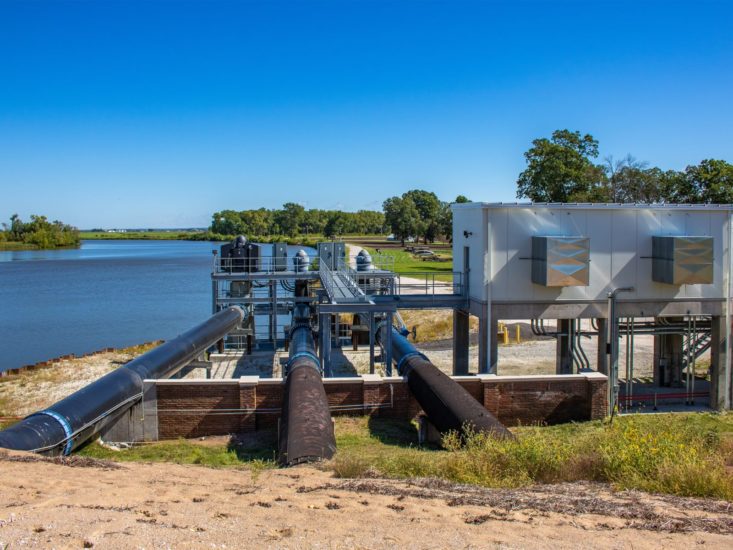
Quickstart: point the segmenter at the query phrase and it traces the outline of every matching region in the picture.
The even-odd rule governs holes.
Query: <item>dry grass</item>
[[[453,315],[452,311],[442,310],[400,310],[400,314],[409,329],[416,328],[416,336],[415,343],[426,342],[449,339],[453,337]],[[470,330],[474,332],[478,331],[478,317],[470,316]]]
[[[527,427],[515,429],[516,440],[497,440],[481,434],[472,434],[464,445],[454,433],[443,438],[443,450],[418,448],[404,429],[372,421],[368,432],[359,422],[337,424],[339,452],[329,465],[338,477],[436,478],[463,484],[509,488],[549,483],[592,481],[611,483],[618,489],[636,489],[649,492],[733,500],[733,414],[694,413],[690,414],[628,416],[616,419],[613,423],[591,422],[550,427]]]
[[[19,374],[0,378],[0,416],[23,416],[44,408],[80,389],[98,378],[153,348],[156,343],[126,348],[85,357],[70,359],[31,371],[23,371]]]

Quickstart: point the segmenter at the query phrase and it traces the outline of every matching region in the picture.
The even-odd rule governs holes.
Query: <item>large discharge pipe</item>
[[[243,320],[243,311],[237,307],[231,307],[216,314],[206,321],[164,344],[129,362],[46,409],[31,415],[0,433],[0,447],[50,454],[68,454],[114,421],[141,398],[143,390],[143,380],[169,377],[191,362],[210,346],[222,338]]]
[[[318,461],[331,458],[336,450],[334,431],[328,402],[320,372],[320,364],[315,352],[315,345],[310,320],[310,307],[305,304],[297,304],[293,312],[293,319],[290,333],[289,358],[286,368],[286,377],[280,422],[279,443],[279,461],[282,466],[291,466],[302,463]]]
[[[386,341],[386,331],[391,330],[392,356],[397,365],[398,374],[407,378],[408,387],[432,424],[442,433],[454,431],[464,434],[467,428],[476,432],[485,432],[497,437],[514,438],[513,434],[460,385],[436,367],[408,341],[402,333],[387,323],[383,323],[376,334],[380,343]]]

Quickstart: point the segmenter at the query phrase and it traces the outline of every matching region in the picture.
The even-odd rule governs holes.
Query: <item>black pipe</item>
[[[398,374],[407,378],[408,387],[432,424],[442,433],[456,431],[465,435],[466,430],[488,433],[496,437],[513,438],[513,434],[459,384],[437,368],[421,353],[394,327],[384,323],[377,332],[377,339],[384,343],[387,330],[391,330],[392,356],[397,365]]]
[[[46,409],[28,416],[17,424],[0,432],[0,447],[51,454],[68,454],[114,421],[142,397],[143,380],[168,377],[180,370],[239,324],[243,317],[243,311],[236,306],[216,314],[206,321],[164,344],[146,353],[106,375]]]
[[[290,335],[289,358],[286,368],[286,377],[280,422],[279,445],[279,461],[282,466],[287,466],[329,459],[334,455],[336,448],[333,426],[328,402],[320,372],[320,364],[315,352],[315,345],[310,320],[310,308],[304,304],[300,304],[295,307]]]

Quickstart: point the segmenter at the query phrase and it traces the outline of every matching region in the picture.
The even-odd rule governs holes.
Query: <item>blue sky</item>
[[[384,198],[417,187],[432,190],[446,201],[461,193],[477,201],[514,201],[516,179],[531,141],[561,127],[592,133],[600,142],[601,155],[633,156],[663,168],[679,169],[708,157],[733,161],[733,2],[572,1],[459,2],[313,1],[277,2],[47,2],[0,1],[0,219],[40,213],[83,227],[166,227],[205,226],[215,210],[277,207],[290,200],[311,207],[350,210],[379,207]]]

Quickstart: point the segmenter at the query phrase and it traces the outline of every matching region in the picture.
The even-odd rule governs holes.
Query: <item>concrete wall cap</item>
[[[484,382],[500,383],[503,382],[540,381],[555,382],[589,380],[587,379],[603,380],[608,378],[600,373],[594,372],[588,373],[568,375],[532,375],[510,376],[505,376],[490,374],[480,374],[476,376]]]
[[[366,384],[381,384],[383,381],[382,377],[376,374],[362,374],[361,377],[365,385]]]
[[[260,378],[258,384],[261,385],[279,385],[283,383],[284,379],[282,378]]]
[[[238,379],[152,379],[148,380],[146,379],[143,383],[151,382],[157,385],[199,385],[203,386],[210,385],[238,385]]]
[[[323,384],[333,384],[354,383],[363,383],[363,379],[360,375],[356,377],[323,377]]]
[[[239,384],[242,385],[257,385],[260,379],[261,378],[257,375],[248,375],[244,376],[240,376],[239,380]]]

